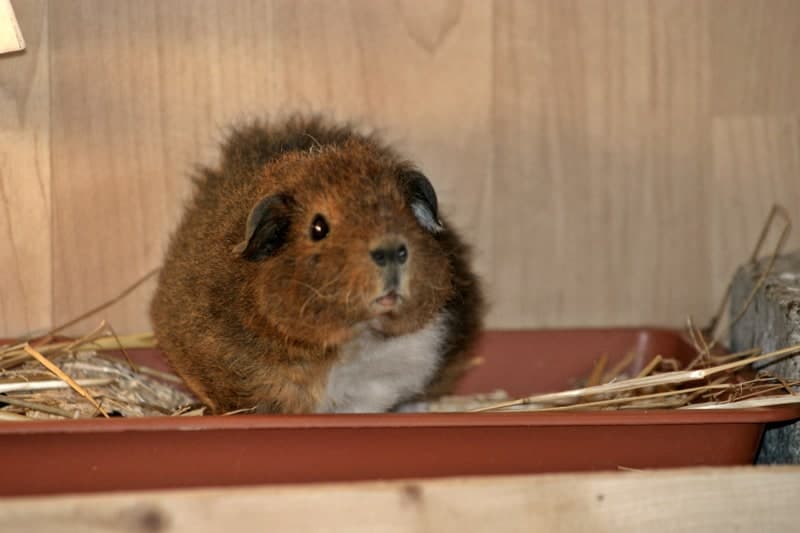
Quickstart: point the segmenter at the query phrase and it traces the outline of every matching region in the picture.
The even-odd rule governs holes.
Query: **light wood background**
[[[0,56],[0,334],[14,335],[60,323],[108,299],[158,265],[189,188],[187,176],[196,162],[211,162],[224,125],[254,114],[291,110],[320,110],[377,127],[421,164],[436,186],[444,208],[476,248],[476,264],[486,282],[492,307],[488,325],[507,328],[574,325],[681,324],[690,313],[700,324],[708,319],[737,264],[746,259],[771,204],[778,200],[800,218],[800,4],[793,0],[605,0],[231,1],[12,0],[29,49],[24,53]],[[104,314],[120,333],[149,329],[145,308],[154,284],[150,283]]]

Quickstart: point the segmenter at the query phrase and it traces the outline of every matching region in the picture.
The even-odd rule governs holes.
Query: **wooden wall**
[[[26,53],[0,57],[0,334],[18,334],[64,321],[109,298],[158,264],[188,188],[187,175],[196,161],[210,162],[224,125],[247,116],[285,110],[321,110],[378,127],[422,164],[438,190],[444,209],[471,240],[492,301],[491,327],[519,327],[655,323],[678,326],[689,313],[700,322],[707,320],[735,266],[747,257],[770,205],[777,200],[791,209],[800,225],[800,2],[793,0],[454,0],[382,1],[12,0],[29,47]],[[145,311],[152,282],[105,314],[119,332],[149,329]]]

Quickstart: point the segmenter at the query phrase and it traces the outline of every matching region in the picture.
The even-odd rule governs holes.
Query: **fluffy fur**
[[[447,330],[447,315],[441,314],[420,329],[412,332],[386,338],[366,324],[355,337],[342,345],[339,355],[328,376],[323,402],[316,408],[320,412],[375,412],[384,411],[394,406],[399,398],[411,398],[424,392],[424,388],[441,363],[441,349]]]
[[[425,177],[376,138],[358,134],[351,127],[327,124],[319,119],[294,118],[277,124],[257,123],[233,131],[223,147],[219,169],[204,169],[196,181],[196,192],[170,242],[150,311],[156,336],[169,361],[199,398],[216,412],[253,407],[259,412],[381,411],[420,393],[439,394],[447,391],[463,371],[480,326],[483,307],[478,281],[469,268],[467,247],[439,215],[434,191]],[[363,391],[388,377],[399,384],[381,392],[379,401]],[[317,240],[311,228],[322,216],[327,234]],[[386,251],[389,261],[380,264],[375,252]]]

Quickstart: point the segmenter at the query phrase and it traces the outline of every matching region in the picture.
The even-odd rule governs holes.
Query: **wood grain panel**
[[[260,114],[318,110],[378,128],[422,166],[437,187],[444,210],[476,247],[478,268],[486,277],[493,309],[488,323],[495,328],[643,323],[680,324],[688,313],[704,322],[734,267],[746,257],[769,205],[776,201],[798,205],[798,128],[800,81],[795,52],[800,48],[800,3],[790,0],[620,0],[487,2],[479,0],[336,1],[236,0],[109,2],[100,0],[14,1],[30,51],[0,58],[0,314],[0,334],[17,334],[71,318],[114,295],[159,263],[189,187],[188,176],[196,162],[212,162],[227,124]],[[146,311],[152,282],[105,314],[122,332],[149,329]],[[82,332],[97,320],[76,326]]]
[[[176,1],[112,2],[88,1],[54,2],[53,49],[53,139],[55,222],[55,320],[65,321],[106,300],[161,263],[168,236],[179,216],[190,185],[189,175],[197,162],[213,162],[225,126],[268,100],[269,86],[263,82],[269,69],[271,10],[267,2]],[[104,314],[121,331],[148,330],[147,307],[155,282],[150,282]],[[72,330],[84,331],[98,319],[90,319]]]
[[[617,472],[503,476],[283,486],[266,486],[8,498],[0,501],[0,527],[7,531],[78,533],[116,533],[122,531],[260,532],[428,533],[495,532],[650,533],[744,531],[783,532],[797,529],[796,495],[800,488],[800,469],[796,466],[697,468],[629,473]]]
[[[15,12],[27,42],[27,51],[20,53],[0,56],[0,337],[19,334],[48,327],[52,319],[51,266],[49,125],[50,121],[48,51],[48,9],[45,1],[14,2]]]
[[[748,259],[772,205],[777,202],[788,209],[794,223],[794,230],[786,249],[796,249],[800,247],[800,147],[800,115],[786,115],[777,116],[728,117],[715,119],[712,126],[713,138],[713,166],[711,188],[713,194],[708,203],[711,219],[710,233],[714,236],[711,242],[714,297],[721,297],[737,266]],[[764,249],[764,256],[772,252],[781,224],[777,225]]]
[[[172,192],[164,172],[164,145],[162,119],[157,114],[162,102],[159,94],[157,52],[157,14],[153,3],[87,2],[52,2],[52,133],[54,245],[54,313],[56,322],[61,323],[106,300],[158,263],[160,237],[166,222],[165,204]],[[104,315],[113,323],[124,330],[145,328],[141,291]],[[86,331],[90,324],[82,324],[74,329]]]
[[[169,229],[174,225],[188,187],[187,174],[194,162],[214,160],[216,144],[228,123],[251,117],[294,110],[327,112],[341,118],[360,118],[368,125],[386,128],[406,143],[439,187],[444,206],[467,228],[480,229],[481,198],[469,189],[482,186],[488,179],[488,97],[490,89],[490,4],[474,1],[470,10],[460,2],[419,3],[378,4],[371,2],[134,2],[55,2],[53,41],[54,140],[56,245],[55,313],[58,320],[65,320],[108,298],[160,262]],[[152,284],[106,314],[122,330],[146,328],[145,310]]]
[[[714,0],[710,29],[713,41],[712,62],[713,69],[712,102],[714,112],[728,114],[769,114],[800,111],[800,69],[798,65],[798,52],[800,48],[800,4],[795,0]]]
[[[492,273],[496,324],[515,327],[641,323],[679,324],[688,314],[706,311],[708,290],[706,217],[702,205],[707,137],[708,36],[706,4],[698,2],[537,2],[498,2],[495,7],[495,130]]]

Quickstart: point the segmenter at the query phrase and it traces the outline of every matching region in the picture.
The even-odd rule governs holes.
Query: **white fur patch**
[[[440,363],[442,343],[446,331],[444,314],[440,314],[425,328],[409,334],[386,338],[366,326],[362,333],[341,347],[340,359],[330,370],[324,398],[318,407],[317,412],[361,413],[370,412],[384,412],[399,402],[421,393]]]

